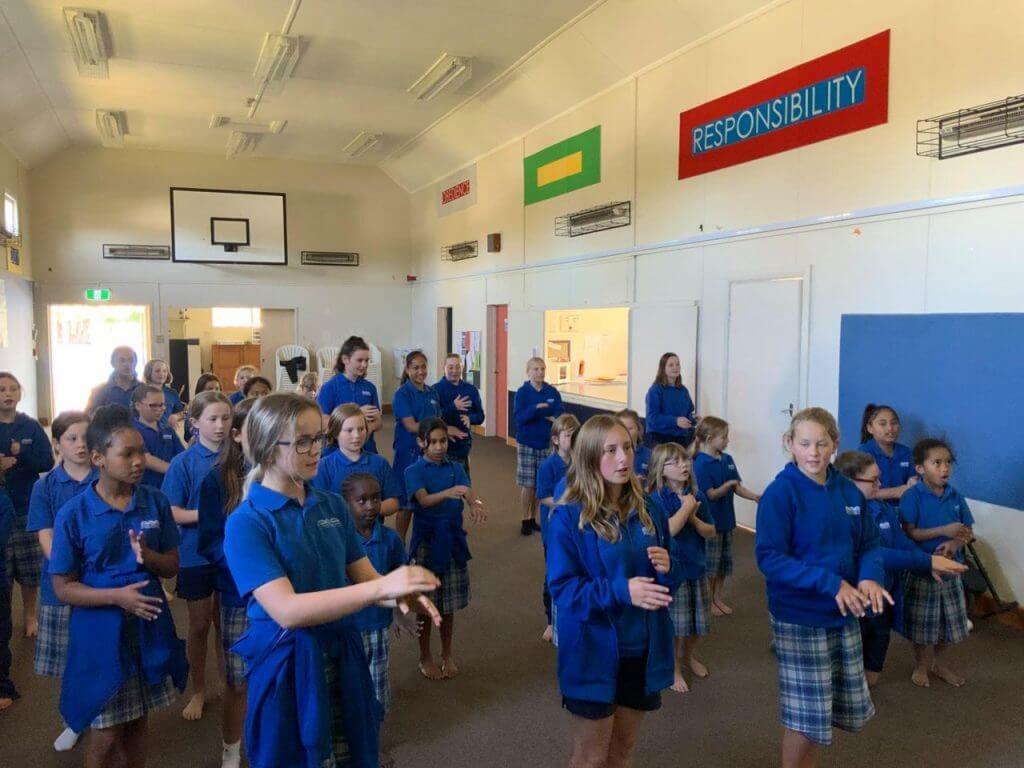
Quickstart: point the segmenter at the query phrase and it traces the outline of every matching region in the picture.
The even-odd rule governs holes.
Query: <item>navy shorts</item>
[[[644,712],[654,711],[661,708],[661,692],[647,695],[646,690],[646,676],[647,656],[620,659],[617,675],[615,701],[610,703],[606,702],[599,702],[563,697],[562,706],[572,714],[587,720],[601,720],[614,715],[616,708],[620,706]]]
[[[205,599],[211,596],[216,589],[217,581],[217,569],[215,565],[201,565],[203,566],[184,567],[179,569],[175,592],[178,597],[187,601],[196,601]]]

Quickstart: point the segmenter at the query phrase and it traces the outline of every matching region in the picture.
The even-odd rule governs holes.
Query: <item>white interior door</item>
[[[762,491],[784,465],[785,458],[781,445],[781,436],[788,427],[791,413],[799,407],[801,368],[802,303],[803,283],[801,278],[782,279],[731,283],[730,290],[726,407],[726,418],[730,424],[730,446],[727,451],[735,458],[745,486],[756,492]],[[752,527],[756,516],[755,504],[736,497],[737,522]]]
[[[261,343],[261,375],[265,377],[275,385],[278,379],[278,365],[275,355],[276,351],[279,347],[296,343],[295,309],[261,309]]]

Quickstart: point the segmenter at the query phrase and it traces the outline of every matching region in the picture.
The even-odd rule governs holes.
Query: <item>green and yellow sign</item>
[[[601,174],[601,125],[588,130],[545,148],[524,159],[524,204],[528,205],[564,194],[600,182]]]

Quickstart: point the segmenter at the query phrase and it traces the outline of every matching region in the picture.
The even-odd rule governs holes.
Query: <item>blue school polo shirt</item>
[[[545,450],[551,446],[551,420],[565,412],[560,393],[546,381],[538,391],[530,381],[526,381],[516,392],[514,403],[514,417],[517,425],[516,442],[534,449]],[[544,408],[537,408],[542,404],[547,404]]]
[[[646,478],[648,471],[652,454],[651,448],[641,443],[636,446],[634,452],[634,472],[639,476]]]
[[[162,427],[166,426],[171,415],[180,413],[185,410],[185,405],[176,391],[167,385],[163,385],[162,389],[164,395],[165,409],[159,421],[159,425]]]
[[[123,511],[112,508],[96,493],[95,482],[67,502],[59,511],[55,522],[50,567],[50,574],[76,574],[82,583],[88,586],[118,584],[125,585],[157,578],[137,562],[129,537],[129,531],[142,532],[147,547],[162,553],[178,548],[179,536],[167,499],[160,491],[144,485],[138,485],[127,509]]]
[[[645,398],[646,417],[645,418],[647,433],[661,442],[675,441],[687,446],[693,440],[694,428],[681,429],[676,422],[677,418],[682,417],[688,418],[691,422],[696,423],[695,407],[688,389],[684,386],[677,387],[655,384],[649,388]]]
[[[433,386],[439,398],[443,418],[446,423],[459,429],[467,434],[467,438],[456,440],[449,438],[448,456],[455,458],[464,458],[469,455],[472,445],[472,432],[463,422],[460,416],[468,416],[471,425],[479,425],[484,422],[485,416],[480,397],[479,391],[475,386],[463,379],[454,384],[444,376]],[[471,403],[468,411],[460,411],[455,408],[454,401],[458,397],[468,397]]]
[[[228,395],[228,399],[232,407],[232,408],[244,399],[244,395],[240,389]]]
[[[544,459],[538,467],[535,492],[538,499],[551,497],[557,503],[559,497],[556,493],[556,488],[565,477],[569,466],[556,451]],[[546,533],[548,521],[554,508],[541,504],[539,510],[542,539],[546,542]]]
[[[423,489],[430,495],[458,485],[470,486],[469,481],[464,469],[460,464],[447,460],[438,463],[422,458],[406,469],[405,476],[406,491],[413,510],[418,514],[437,517],[446,516],[462,516],[464,499],[446,499],[439,504],[429,507],[422,507],[415,499],[416,490]]]
[[[246,499],[228,517],[225,530],[224,551],[232,575],[242,597],[247,599],[256,588],[282,577],[288,578],[296,593],[307,593],[348,586],[347,566],[367,556],[347,510],[339,496],[306,486],[305,503],[267,488],[259,483],[253,483]],[[247,614],[252,621],[273,621],[256,599],[248,601]]]
[[[20,450],[16,457],[16,463],[4,474],[4,485],[14,507],[16,518],[23,518],[27,516],[31,491],[40,474],[53,468],[55,461],[49,438],[36,420],[18,411],[12,423],[0,423],[0,456],[11,456],[11,446],[14,441],[20,443]]]
[[[873,438],[859,446],[859,450],[870,454],[874,459],[880,470],[881,488],[892,488],[904,485],[916,472],[913,464],[911,450],[905,445],[896,442],[893,447],[893,453],[891,457],[885,454]],[[899,504],[896,500],[893,504]]]
[[[165,494],[172,505],[188,510],[198,509],[200,487],[204,478],[213,467],[219,455],[219,451],[212,451],[197,442],[173,458],[161,486],[161,491]],[[181,538],[179,558],[181,568],[199,567],[210,563],[198,553],[198,524],[179,525]]]
[[[352,381],[343,373],[337,373],[323,385],[317,394],[317,401],[323,413],[329,416],[336,406],[348,403],[353,403],[359,406],[370,405],[380,408],[380,403],[377,389],[373,383],[363,378]],[[368,437],[364,448],[367,452],[376,454],[378,452],[372,432]]]
[[[957,522],[970,526],[974,525],[974,519],[966,499],[948,483],[940,495],[935,495],[922,480],[907,490],[900,499],[899,514],[902,521],[924,529],[938,527]],[[941,536],[923,541],[916,542],[919,548],[930,555],[934,553],[936,548],[950,539],[950,537]],[[956,560],[964,561],[962,548],[956,555]]]
[[[718,459],[702,451],[695,456],[693,463],[693,470],[698,486],[705,494],[712,489],[718,488],[730,480],[741,480],[734,459],[724,451]],[[736,529],[734,502],[735,491],[731,490],[717,500],[706,499],[717,532],[727,532]]]
[[[143,437],[146,453],[156,458],[169,463],[179,454],[186,450],[174,430],[166,426],[161,426],[156,429],[150,428],[139,419],[134,419],[134,425]],[[142,483],[159,489],[163,481],[164,474],[148,468],[143,473]]]
[[[207,474],[200,486],[198,505],[198,525],[197,550],[201,556],[217,567],[216,589],[220,593],[222,604],[229,607],[243,607],[247,604],[241,597],[231,575],[223,550],[224,534],[227,515],[231,510],[225,509],[226,490],[219,469],[215,466]]]
[[[131,398],[135,389],[141,382],[137,379],[133,379],[127,388],[123,388],[115,382],[116,374],[112,373],[106,382],[95,387],[91,392],[85,409],[87,413],[92,414],[98,407],[110,405],[120,405],[132,410]]]
[[[357,473],[366,473],[375,477],[380,485],[382,500],[402,497],[402,489],[396,476],[387,460],[378,454],[369,453],[364,450],[356,461],[350,461],[342,451],[338,450],[325,457],[321,457],[316,476],[309,482],[316,488],[340,495],[343,482],[349,475]]]
[[[54,528],[58,511],[71,499],[90,487],[99,475],[94,467],[82,481],[77,481],[68,474],[62,464],[58,464],[55,468],[33,486],[30,500],[28,522],[25,530],[32,532]],[[42,558],[40,590],[40,600],[43,605],[57,606],[62,604],[55,594],[49,572],[49,562],[45,555]]]
[[[413,418],[417,423],[430,418],[441,417],[440,401],[436,391],[426,383],[421,391],[411,381],[407,381],[396,391],[392,401],[392,408],[396,423],[394,433],[393,446],[395,453],[395,467],[398,472],[400,454],[402,455],[402,469],[412,463],[406,458],[420,454],[416,436],[402,426],[401,419],[408,417]]]
[[[357,531],[357,535],[362,545],[364,552],[377,572],[384,575],[404,565],[407,561],[407,555],[402,541],[394,530],[386,527],[378,520],[375,524],[370,536],[366,539]],[[393,624],[393,609],[379,606],[370,606],[354,614],[354,624],[359,631],[386,629]]]
[[[682,573],[682,578],[686,580],[699,580],[706,576],[706,540],[699,533],[695,527],[688,522],[673,538],[673,554],[678,558]],[[681,504],[679,496],[666,486],[648,498],[662,510],[667,519],[679,511]],[[698,491],[696,497],[699,504],[696,513],[698,519],[709,524],[714,523],[708,511],[707,499],[703,493]]]
[[[823,486],[805,475],[791,462],[776,477],[765,491],[758,506],[755,551],[759,568],[766,577],[769,612],[780,621],[811,627],[838,627],[857,618],[850,614],[843,618],[834,599],[843,580],[855,588],[861,580],[873,580],[881,584],[885,577],[879,549],[878,530],[867,511],[864,497],[852,482],[830,466]]]

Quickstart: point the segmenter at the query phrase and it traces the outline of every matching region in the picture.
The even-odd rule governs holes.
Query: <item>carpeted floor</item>
[[[554,649],[539,639],[544,626],[541,598],[542,558],[539,536],[519,536],[514,450],[495,440],[478,439],[473,454],[474,487],[488,505],[489,522],[477,527],[467,522],[475,559],[471,563],[473,603],[459,615],[454,640],[462,675],[453,681],[428,682],[417,672],[415,642],[407,637],[393,644],[392,677],[396,705],[384,731],[400,766],[442,768],[457,766],[522,766],[532,768],[565,765],[570,717],[561,710],[554,670]],[[1018,768],[1024,764],[1024,635],[991,620],[978,622],[972,638],[950,653],[950,662],[967,676],[968,684],[958,691],[936,682],[926,691],[909,683],[911,652],[904,640],[894,638],[887,671],[874,697],[878,713],[861,736],[837,733],[835,745],[825,753],[822,764],[847,768],[900,768],[929,765],[969,768]],[[736,616],[716,621],[702,653],[713,674],[707,681],[696,681],[687,695],[665,693],[665,708],[646,719],[635,757],[638,768],[677,768],[683,766],[761,767],[779,765],[775,667],[768,649],[769,633],[762,581],[752,559],[752,536],[737,535],[737,573],[728,586]],[[50,746],[61,727],[56,711],[58,683],[31,675],[32,644],[21,637],[20,619],[15,619],[15,679],[24,697],[0,718],[0,767],[80,766],[81,751],[58,756]],[[155,713],[150,722],[151,767],[219,767],[219,704],[214,700],[201,722],[184,723],[178,706]],[[183,605],[174,606],[180,633],[184,627]],[[390,444],[390,435],[377,439],[382,447]]]

